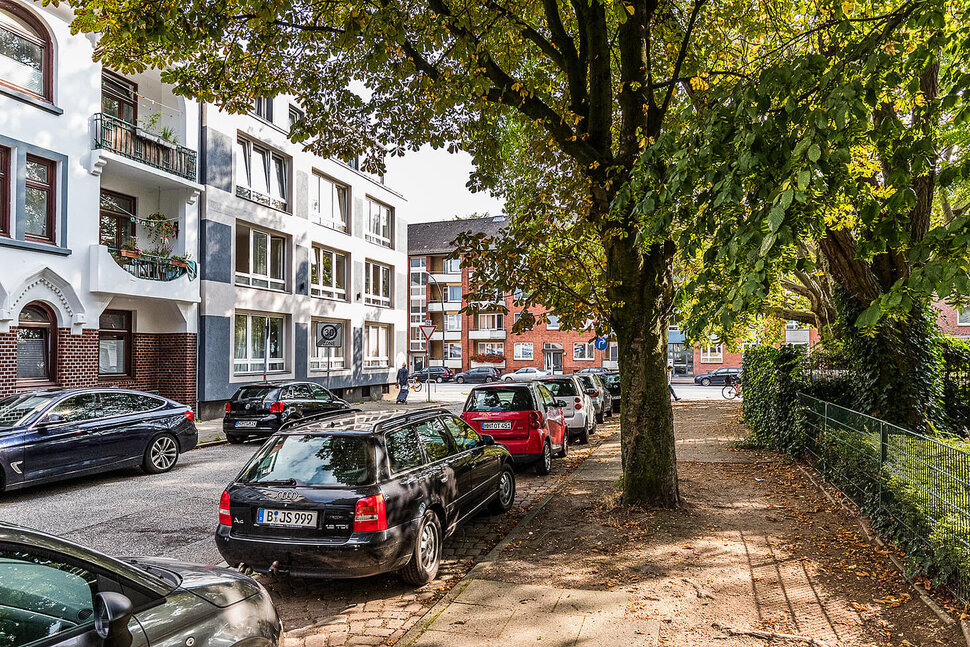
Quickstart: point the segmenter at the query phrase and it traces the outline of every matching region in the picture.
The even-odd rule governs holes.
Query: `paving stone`
[[[540,586],[511,584],[503,582],[476,579],[471,581],[455,600],[468,604],[477,604],[502,608],[513,610],[524,606],[549,612],[553,611],[561,595],[561,591]]]
[[[512,614],[511,609],[472,605],[453,602],[439,615],[434,619],[429,628],[433,630],[494,638],[499,636]]]
[[[622,645],[626,647],[652,647],[658,644],[659,638],[659,622],[655,620],[638,620],[627,618],[597,617],[586,616],[576,643],[576,647],[602,647],[606,645]]]

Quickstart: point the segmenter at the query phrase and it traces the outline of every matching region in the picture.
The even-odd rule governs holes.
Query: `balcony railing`
[[[149,166],[195,182],[197,178],[197,153],[185,147],[146,135],[136,126],[106,114],[99,113],[94,116],[95,125],[94,148],[104,149]]]
[[[171,258],[143,253],[137,256],[124,254],[133,254],[125,250],[121,250],[113,248],[108,248],[109,252],[119,265],[130,274],[138,278],[157,281],[171,281],[187,274],[190,280],[194,280],[197,276],[197,264],[193,261],[179,261]]]

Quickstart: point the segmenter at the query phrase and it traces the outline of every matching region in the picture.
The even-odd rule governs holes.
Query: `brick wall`
[[[98,330],[84,329],[82,334],[73,336],[67,328],[58,329],[55,380],[59,386],[66,388],[90,387],[98,384]]]
[[[15,389],[16,383],[16,328],[11,328],[10,332],[6,333],[0,333],[0,397],[4,396],[10,393]]]
[[[958,313],[956,308],[943,302],[938,302],[933,305],[937,311],[937,323],[944,335],[952,337],[966,337],[970,336],[970,326],[958,324]]]

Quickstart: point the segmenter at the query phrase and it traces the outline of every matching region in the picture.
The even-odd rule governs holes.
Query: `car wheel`
[[[502,466],[498,487],[498,496],[489,504],[488,509],[490,513],[494,515],[503,514],[510,510],[514,502],[516,486],[514,472],[511,466],[506,464]]]
[[[506,377],[505,380],[507,382],[511,382],[513,381],[511,377]]]
[[[604,414],[602,410],[599,413],[595,414],[595,419],[598,424],[603,424],[604,422]]]
[[[706,387],[711,385],[711,379],[706,377],[701,380],[701,385]]]
[[[441,542],[442,536],[440,524],[436,514],[429,508],[424,514],[419,524],[415,538],[415,543],[410,560],[407,565],[400,570],[400,575],[406,583],[416,586],[424,585],[435,578],[439,567],[442,547]]]
[[[227,441],[231,444],[241,444],[247,439],[244,437],[235,435],[227,434]]]
[[[578,438],[578,442],[581,444],[588,444],[590,432],[588,420],[580,432]]]
[[[538,475],[543,476],[550,474],[552,463],[552,456],[551,443],[547,439],[543,446],[542,454],[539,460],[535,464],[535,471]]]
[[[485,382],[488,383],[495,381],[495,378],[494,378],[490,376],[485,378]]]
[[[460,376],[455,379],[455,382],[461,384],[465,382],[465,378],[461,376]]]
[[[568,430],[563,433],[562,449],[556,455],[557,458],[566,458],[568,453],[568,447],[569,435]]]
[[[179,455],[179,448],[178,443],[174,436],[167,434],[161,434],[154,438],[146,449],[142,466],[146,472],[155,474],[169,471],[174,467],[177,462]]]
[[[442,377],[438,377],[435,379],[436,383],[441,383],[443,382],[443,378]]]

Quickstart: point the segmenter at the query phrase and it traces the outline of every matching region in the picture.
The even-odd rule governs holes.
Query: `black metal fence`
[[[156,136],[144,132],[136,126],[106,114],[99,113],[94,116],[94,148],[109,150],[122,156],[192,181],[197,181],[197,155],[195,151],[174,143],[167,142]]]
[[[109,247],[109,252],[120,266],[131,275],[147,280],[166,281],[174,280],[184,275],[188,275],[190,280],[194,280],[198,274],[196,262],[188,260],[181,261],[168,257],[142,253],[138,255],[125,256],[124,251]]]

